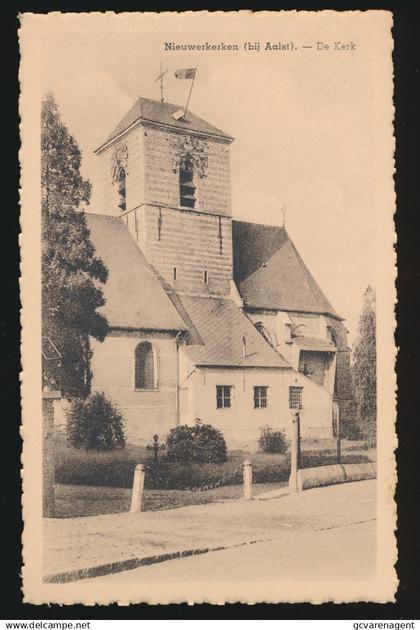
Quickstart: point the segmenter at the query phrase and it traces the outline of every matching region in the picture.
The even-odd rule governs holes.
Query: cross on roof
[[[160,63],[160,73],[156,79],[155,78],[155,82],[160,81],[160,90],[161,96],[160,101],[164,103],[164,92],[163,77],[167,74],[168,70],[163,70],[162,63]]]
[[[282,215],[282,227],[285,228],[285,223],[286,207],[285,203],[282,203],[279,208]]]

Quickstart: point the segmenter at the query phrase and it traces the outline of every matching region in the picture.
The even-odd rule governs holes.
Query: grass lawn
[[[231,450],[228,454],[228,462],[219,464],[169,463],[162,454],[157,466],[153,464],[151,451],[142,446],[128,445],[124,448],[109,452],[96,452],[72,448],[60,435],[56,440],[54,449],[56,482],[60,484],[131,489],[135,466],[140,462],[147,466],[145,486],[147,490],[192,490],[209,485],[229,486],[242,483],[242,464],[245,459],[249,459],[253,465],[255,483],[268,483],[286,481],[290,468],[290,454],[267,454],[259,452],[247,452],[240,450]],[[336,444],[333,440],[302,441],[302,466],[306,467],[336,463]],[[375,458],[375,450],[365,448],[363,443],[342,440],[342,463],[353,463],[370,461]]]
[[[56,518],[68,518],[125,512],[129,511],[131,499],[131,489],[119,488],[66,485],[56,484]],[[200,504],[229,499],[239,499],[242,495],[244,488],[240,485],[230,485],[203,491],[194,492],[183,490],[145,490],[143,497],[142,510],[147,511],[176,508],[182,506]],[[285,482],[262,484],[254,485],[254,495],[285,486]]]
[[[140,462],[146,464],[146,483],[142,506],[145,511],[175,508],[188,505],[208,503],[214,501],[240,498],[243,492],[242,479],[242,462],[247,458],[253,463],[254,489],[255,495],[287,485],[290,468],[290,455],[267,454],[259,452],[229,451],[227,463],[221,464],[170,464],[162,456],[157,467],[153,467],[151,452],[144,447],[128,445],[123,449],[110,452],[96,452],[74,449],[67,444],[62,436],[56,440],[55,456],[56,478],[56,518],[66,518],[125,512],[129,510],[134,467]],[[336,463],[336,444],[334,440],[302,440],[302,467],[325,465]],[[373,461],[376,457],[374,449],[367,449],[363,443],[343,440],[341,445],[342,463],[351,463]],[[214,486],[218,482],[218,487],[207,490],[206,485]]]
[[[243,460],[248,459],[252,462],[255,494],[286,485],[290,471],[290,452],[281,455],[233,450],[228,452],[228,461],[222,464],[170,463],[162,455],[157,466],[153,464],[151,451],[141,446],[127,445],[124,449],[108,452],[97,452],[75,449],[68,445],[63,436],[59,436],[55,443],[56,506],[58,518],[65,518],[124,512],[129,511],[134,468],[140,462],[146,465],[145,491],[143,497],[143,507],[144,511],[174,508],[187,505],[207,503],[213,501],[238,498],[242,495]],[[336,444],[334,440],[303,440],[301,444],[303,468],[336,463]],[[375,449],[367,449],[363,443],[343,440],[341,445],[342,463],[368,462],[375,459]]]

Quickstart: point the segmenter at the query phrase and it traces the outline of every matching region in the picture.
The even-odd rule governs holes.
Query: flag
[[[180,69],[176,71],[175,72],[175,77],[178,79],[194,79],[195,77],[196,72],[196,68],[189,68],[185,69]]]

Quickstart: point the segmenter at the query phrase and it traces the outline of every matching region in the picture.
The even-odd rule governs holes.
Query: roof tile
[[[328,314],[337,319],[341,319],[327,299],[310,273],[293,244],[284,228],[233,220],[233,274],[238,290],[246,305],[250,307],[323,314]]]
[[[193,324],[195,332],[200,336],[194,336],[189,340],[194,344],[182,347],[187,355],[196,365],[243,367],[290,368],[286,360],[265,341],[249,319],[232,300],[222,298],[177,296]],[[244,338],[246,351],[243,357],[243,342]]]
[[[125,328],[136,328],[178,331],[188,329],[171,302],[151,267],[124,224],[119,218],[86,213],[86,220],[97,255],[102,259],[108,269],[108,279],[103,288],[106,304],[101,310],[108,320],[110,326]]]
[[[135,103],[113,131],[97,150],[115,138],[137,121],[143,121],[154,122],[185,130],[187,129],[203,133],[209,135],[218,136],[227,140],[233,140],[233,138],[224,132],[194,114],[188,109],[185,119],[181,119],[175,120],[172,115],[178,110],[184,108],[174,104],[154,100],[141,97],[135,101]]]

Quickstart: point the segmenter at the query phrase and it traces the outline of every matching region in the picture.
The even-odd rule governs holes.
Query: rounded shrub
[[[166,441],[166,448],[167,460],[173,462],[224,463],[227,459],[227,452],[226,443],[222,434],[219,430],[208,424],[203,424],[198,421],[195,426],[182,425],[171,430]]]
[[[186,425],[182,425],[170,430],[166,440],[166,456],[169,461],[173,462],[194,461],[192,457],[194,450],[194,429],[196,428]]]
[[[103,393],[95,392],[85,399],[77,399],[72,402],[67,412],[67,433],[70,444],[76,448],[101,451],[117,449],[125,446],[124,423],[123,417],[117,408]]]
[[[203,424],[198,421],[195,427],[194,441],[195,445],[195,459],[194,461],[202,463],[221,463],[227,461],[227,449],[225,440],[221,431],[208,424]]]
[[[265,453],[278,454],[284,454],[287,449],[287,444],[285,434],[282,430],[274,431],[269,426],[262,428],[260,436],[258,442],[260,450]]]

